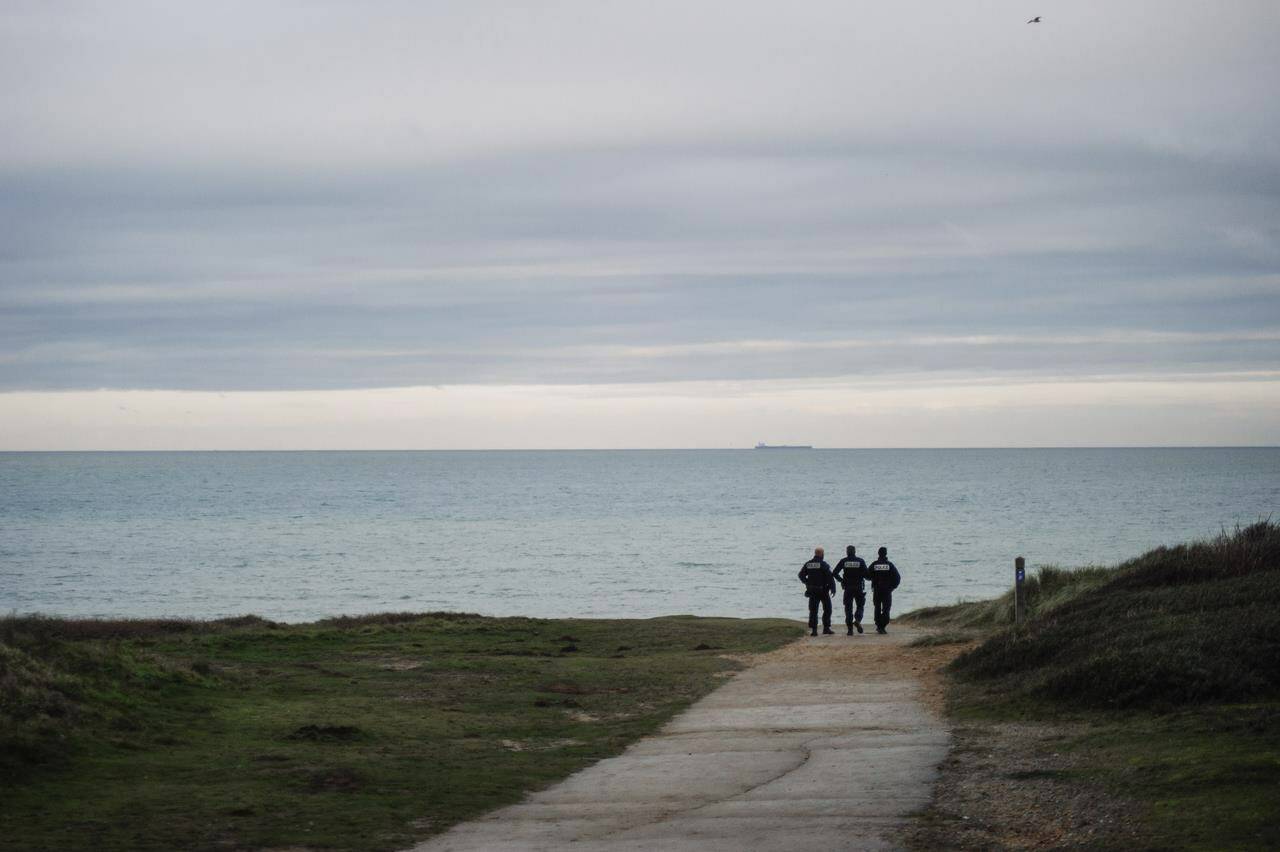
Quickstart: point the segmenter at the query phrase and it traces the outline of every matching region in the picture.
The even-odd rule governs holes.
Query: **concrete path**
[[[516,805],[463,825],[416,847],[414,852],[473,852],[477,850],[583,850],[587,852],[629,850],[864,850],[893,848],[895,835],[909,813],[928,804],[937,766],[948,750],[949,732],[927,707],[903,645],[919,633],[894,626],[888,635],[810,637],[765,656],[670,722],[657,734],[637,742],[616,758],[604,760]]]

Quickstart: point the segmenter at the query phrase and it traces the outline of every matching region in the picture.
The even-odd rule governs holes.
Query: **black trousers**
[[[863,618],[866,596],[865,592],[861,592],[851,588],[845,588],[843,597],[846,624],[850,625],[861,622]],[[856,613],[853,605],[856,600]]]
[[[832,607],[831,596],[825,593],[817,594],[810,594],[808,599],[809,613],[809,626],[811,631],[815,631],[817,627],[818,610],[820,605],[822,609],[822,624],[824,629],[830,629]]]
[[[885,627],[890,621],[890,612],[892,600],[892,591],[887,589],[883,590],[873,588],[873,600],[875,624],[879,628]]]

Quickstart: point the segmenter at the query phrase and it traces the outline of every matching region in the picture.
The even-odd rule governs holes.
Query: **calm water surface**
[[[904,574],[897,609],[996,595],[1008,586],[1014,557],[1069,566],[1117,562],[1157,545],[1175,543],[1280,512],[1280,448],[1245,449],[668,451],[290,453],[0,453],[0,610],[72,615],[209,617],[248,613],[289,621],[368,611],[450,609],[496,614],[641,617],[682,612],[709,615],[803,615],[804,601],[795,573],[816,543],[832,556],[853,543],[866,556],[883,543]]]

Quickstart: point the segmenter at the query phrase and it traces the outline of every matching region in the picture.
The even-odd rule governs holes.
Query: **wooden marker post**
[[[1024,590],[1025,572],[1025,558],[1020,556],[1015,558],[1015,624],[1022,624],[1025,620],[1025,608],[1026,602]]]

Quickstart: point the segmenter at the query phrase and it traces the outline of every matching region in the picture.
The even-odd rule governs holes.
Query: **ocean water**
[[[104,453],[0,453],[0,610],[70,615],[215,617],[251,613],[286,621],[386,610],[454,610],[507,615],[645,617],[672,613],[803,616],[806,605],[796,573],[815,545],[824,545],[832,565],[850,543],[867,559],[883,544],[904,575],[895,610],[995,595],[1009,587],[1015,555],[1026,555],[1030,564],[1101,565],[1276,514],[1280,506],[1280,448],[1248,449],[831,450],[496,452]]]

